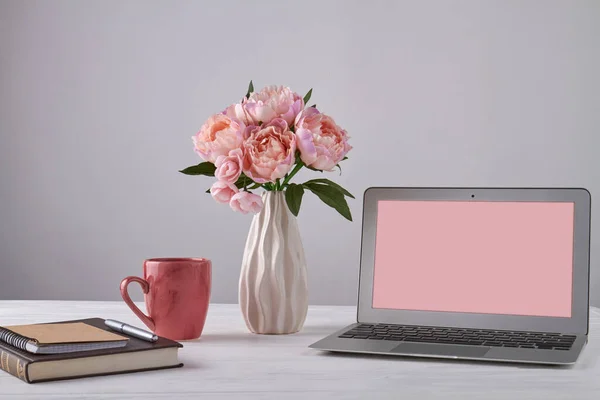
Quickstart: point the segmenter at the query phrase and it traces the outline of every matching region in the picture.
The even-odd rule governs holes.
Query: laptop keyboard
[[[377,324],[361,324],[338,336],[342,338],[373,340],[387,340],[405,342],[417,342],[462,345],[523,348],[553,350],[570,350],[576,337],[572,335],[564,335],[553,333],[525,332],[470,329],[435,327]]]

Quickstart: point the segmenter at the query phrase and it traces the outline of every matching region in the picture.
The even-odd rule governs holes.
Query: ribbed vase
[[[239,286],[239,300],[243,316],[249,331],[259,334],[288,334],[298,332],[304,324],[308,307],[307,273],[304,252],[296,218],[288,209],[284,193],[279,191],[270,191],[263,194],[263,209],[253,217],[246,243],[242,264]]]

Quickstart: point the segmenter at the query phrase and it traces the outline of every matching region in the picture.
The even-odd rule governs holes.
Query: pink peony
[[[246,99],[244,98],[240,103],[236,103],[229,106],[221,113],[232,119],[236,119],[236,120],[240,121],[246,125],[254,125],[253,121],[248,113],[245,108]]]
[[[242,158],[243,154],[242,150],[238,148],[238,149],[231,150],[227,156],[223,155],[218,156],[215,162],[216,169],[215,173],[215,177],[220,181],[233,184],[237,181],[242,171]]]
[[[242,191],[237,193],[231,198],[230,203],[231,208],[235,211],[239,211],[243,214],[247,214],[248,212],[257,213],[262,209],[263,205],[262,198],[259,196],[250,192]]]
[[[205,160],[214,163],[219,155],[228,155],[230,151],[240,147],[243,141],[243,133],[245,126],[243,122],[229,117],[223,114],[215,114],[209,118],[196,135],[192,138],[195,145],[195,151]]]
[[[276,118],[269,123],[260,127],[256,126],[247,128],[245,135],[247,138],[244,145],[243,172],[257,183],[273,182],[280,178],[284,177],[290,170],[295,161],[296,141],[294,134],[289,130],[286,121],[280,118]]]
[[[347,132],[338,126],[331,117],[321,113],[315,108],[309,107],[297,116],[295,125],[296,129],[297,145],[303,162],[307,165],[319,170],[331,171],[344,157],[352,148],[348,143],[348,137]]]
[[[229,203],[233,196],[239,192],[238,188],[232,184],[220,181],[216,181],[210,189],[210,193],[215,200],[220,203]]]
[[[247,116],[251,122],[255,125],[262,123],[268,123],[277,118],[281,118],[287,122],[288,126],[293,124],[296,117],[304,107],[304,103],[303,99],[298,93],[292,92],[290,88],[281,86],[267,86],[260,91],[252,93],[247,100],[244,100],[241,107],[234,106],[233,111],[229,111],[234,115]]]

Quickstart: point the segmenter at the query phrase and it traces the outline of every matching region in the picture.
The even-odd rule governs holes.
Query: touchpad
[[[490,347],[479,347],[475,346],[453,345],[431,344],[421,343],[402,343],[390,351],[396,353],[401,353],[411,355],[417,355],[422,354],[426,355],[451,356],[470,358],[475,358],[482,357],[489,351]]]

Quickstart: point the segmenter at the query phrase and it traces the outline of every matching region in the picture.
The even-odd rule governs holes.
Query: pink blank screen
[[[561,317],[571,317],[574,204],[550,202],[479,202],[441,201],[378,201],[378,207],[372,308]]]

